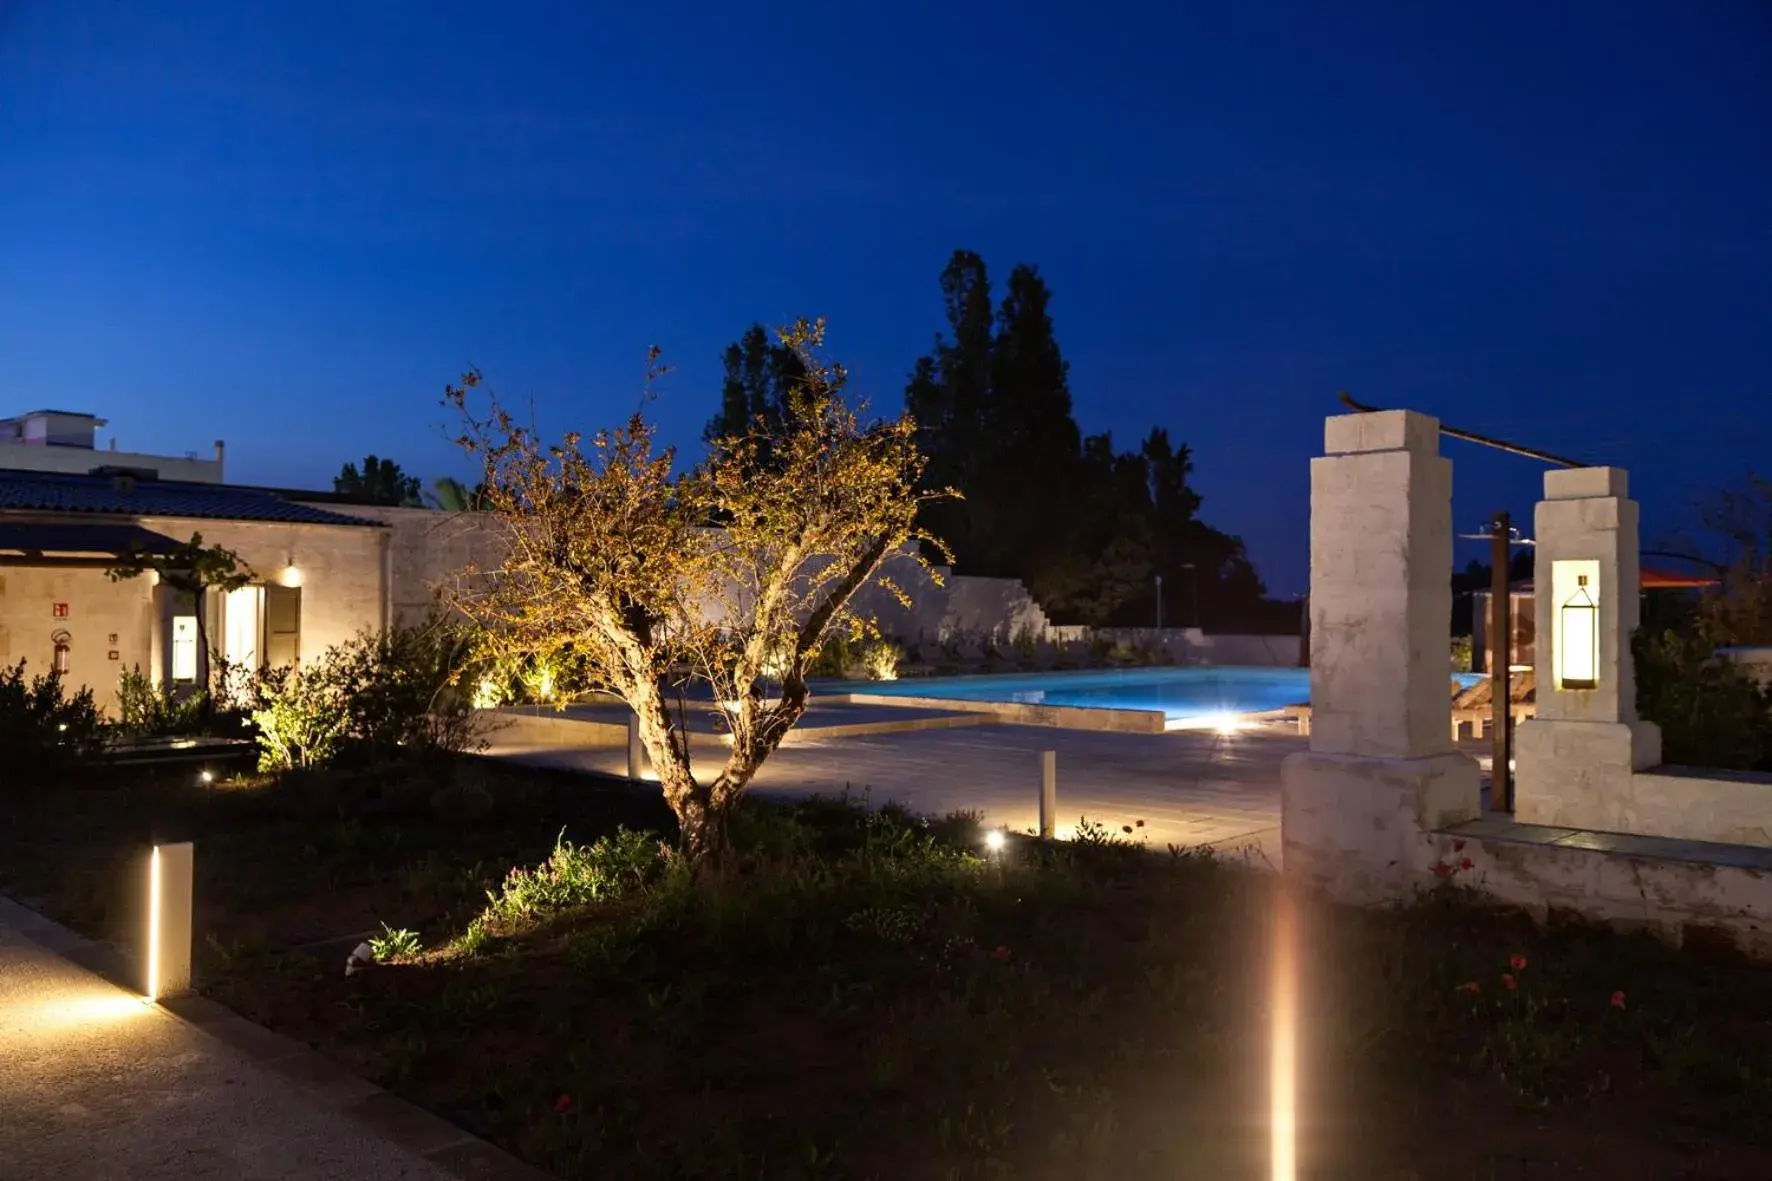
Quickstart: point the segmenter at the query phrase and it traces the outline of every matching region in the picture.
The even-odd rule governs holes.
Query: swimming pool
[[[1209,724],[1228,716],[1266,713],[1309,702],[1309,669],[1221,666],[1187,666],[1123,670],[1093,670],[1023,674],[920,678],[844,685],[841,690],[873,696],[1161,712],[1169,729]],[[1474,674],[1453,674],[1451,678],[1469,686],[1482,678]]]

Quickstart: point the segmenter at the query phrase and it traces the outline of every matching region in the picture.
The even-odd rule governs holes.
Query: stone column
[[[1534,585],[1536,718],[1521,725],[1516,740],[1515,815],[1522,822],[1631,832],[1633,772],[1660,763],[1660,729],[1638,718],[1631,639],[1639,619],[1638,505],[1628,498],[1628,478],[1624,469],[1598,467],[1549,471],[1544,478],[1545,498],[1537,505]],[[1564,659],[1563,607],[1583,593],[1597,608],[1598,643],[1592,688],[1563,683]]]
[[[1310,625],[1312,716],[1310,750],[1289,756],[1283,767],[1282,832],[1286,870],[1352,901],[1395,897],[1432,871],[1430,831],[1478,817],[1481,783],[1476,762],[1457,752],[1450,732],[1451,464],[1438,454],[1439,422],[1406,410],[1332,417],[1326,421],[1326,456],[1312,460]]]

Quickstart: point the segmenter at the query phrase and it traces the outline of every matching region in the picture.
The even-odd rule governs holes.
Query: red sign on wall
[[[68,603],[62,602],[53,603],[52,612],[52,617],[58,619],[64,619],[69,617],[70,612]]]

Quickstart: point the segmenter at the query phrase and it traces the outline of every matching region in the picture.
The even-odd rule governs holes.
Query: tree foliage
[[[444,476],[433,480],[431,489],[425,493],[424,499],[428,507],[447,512],[465,512],[478,510],[483,490],[481,486],[470,487],[463,482],[452,477]]]
[[[806,364],[795,349],[769,333],[761,324],[753,324],[738,341],[728,347],[723,357],[724,372],[719,413],[711,419],[704,430],[703,441],[713,446],[726,438],[753,435],[765,441],[781,433],[794,404],[794,391],[807,380]]]
[[[353,463],[346,463],[334,481],[335,493],[355,503],[384,506],[417,507],[423,505],[421,481],[416,477],[407,475],[396,461],[371,454],[365,457],[362,468]]]
[[[904,396],[928,459],[928,485],[957,488],[965,498],[934,501],[925,508],[925,526],[950,542],[961,573],[1020,578],[1053,618],[1096,624],[1152,622],[1157,613],[1157,578],[1162,577],[1162,618],[1173,625],[1222,618],[1260,602],[1265,591],[1240,541],[1199,521],[1200,496],[1189,486],[1193,456],[1162,427],[1154,428],[1134,450],[1117,452],[1109,433],[1083,437],[1074,418],[1067,364],[1055,339],[1049,288],[1034,266],[1013,268],[1003,300],[994,309],[986,264],[976,252],[956,250],[940,278],[949,329],[914,367]]]
[[[157,575],[161,583],[188,599],[196,621],[198,650],[199,684],[205,697],[204,714],[209,714],[214,696],[210,679],[212,669],[206,619],[206,595],[210,590],[225,594],[249,585],[256,576],[234,551],[219,545],[205,546],[200,533],[193,533],[190,539],[164,552],[123,554],[106,572],[111,581],[120,581],[151,573]]]
[[[691,858],[699,864],[724,852],[728,820],[745,786],[807,708],[807,672],[831,635],[870,627],[854,608],[855,592],[884,578],[883,566],[917,539],[923,468],[911,417],[867,423],[844,400],[845,371],[821,358],[824,323],[800,321],[779,334],[802,374],[780,388],[779,414],[746,400],[747,419],[714,438],[702,463],[674,477],[674,451],[656,447],[653,427],[637,411],[623,427],[546,444],[481,389],[480,374],[470,373],[446,395],[464,416],[463,446],[483,460],[487,508],[502,525],[507,552],[497,569],[470,571],[454,598],[485,629],[494,648],[543,656],[569,647],[637,716],[642,738]],[[705,697],[732,742],[722,767],[699,781],[692,766],[686,714],[689,692]],[[656,348],[649,363],[649,385],[661,375]]]

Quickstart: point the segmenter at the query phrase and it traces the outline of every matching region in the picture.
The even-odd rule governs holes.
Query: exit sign
[[[52,617],[56,619],[65,619],[69,617],[70,613],[69,604],[64,602],[58,602],[53,604],[52,611]]]

